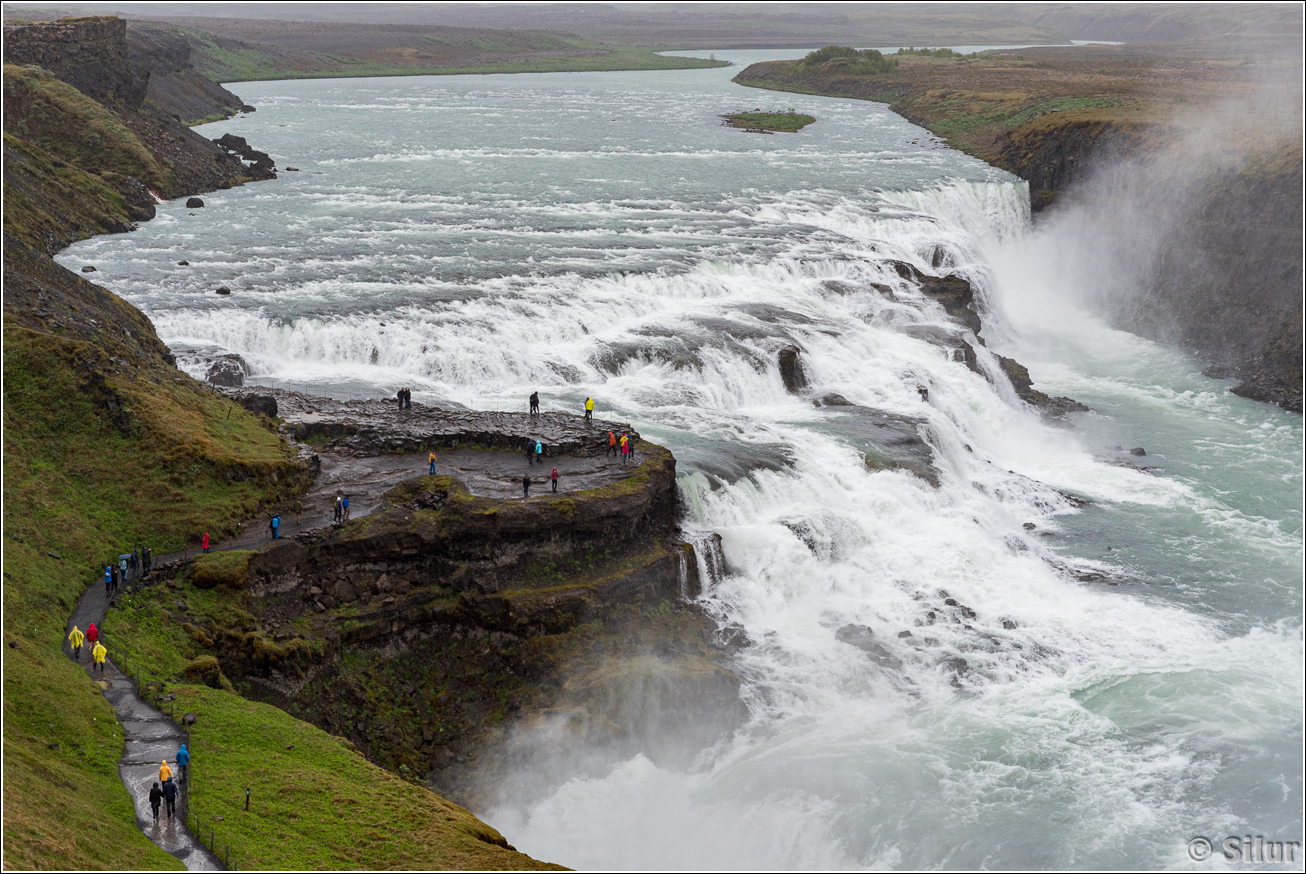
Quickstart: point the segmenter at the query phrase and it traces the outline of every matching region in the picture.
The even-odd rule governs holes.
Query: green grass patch
[[[354,869],[421,868],[429,870],[561,870],[509,850],[503,837],[460,807],[365,760],[347,741],[334,737],[275,708],[205,687],[177,686],[176,709],[198,715],[192,730],[191,808],[205,830],[212,828],[221,847],[228,847],[236,864],[243,869]],[[250,790],[249,811],[244,808],[246,787]]]
[[[760,130],[784,132],[795,132],[817,121],[814,116],[791,112],[748,112],[736,113],[725,116],[727,123],[733,127],[751,130]]]

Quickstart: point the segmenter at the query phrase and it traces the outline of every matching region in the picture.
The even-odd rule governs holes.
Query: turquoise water
[[[1019,180],[953,151],[876,104],[746,90],[728,82],[733,70],[248,83],[237,89],[259,112],[200,129],[210,137],[233,131],[299,172],[206,197],[203,211],[171,202],[136,233],[81,242],[60,256],[67,265],[96,264],[102,282],[144,310],[187,368],[207,349],[241,353],[259,381],[336,394],[387,396],[410,384],[418,401],[517,409],[537,389],[546,409],[577,409],[586,395],[676,451],[688,530],[720,533],[728,572],[703,599],[711,614],[744,625],[752,642],[736,659],[750,723],[682,773],[638,757],[480,812],[524,852],[576,867],[1196,868],[1185,850],[1189,838],[1249,834],[1301,839],[1302,583],[1302,418],[1233,396],[1187,355],[1111,328],[1079,307],[1056,256],[1075,241],[1029,225],[1027,189]],[[1094,409],[1059,428],[1022,407],[1008,387],[969,370],[919,331],[950,324],[941,309],[900,278],[890,260],[965,276],[980,290],[989,346],[1028,365],[1040,389],[1077,398]],[[918,418],[942,473],[937,490],[905,473],[867,470],[855,415],[784,391],[775,353],[797,343],[814,397],[835,391],[859,405]],[[753,136],[721,126],[719,115],[740,109],[792,107],[819,119],[798,135]],[[847,623],[868,625],[903,666],[884,670],[834,636]],[[941,590],[976,611],[974,619],[925,626],[927,610],[946,617]],[[1142,459],[1114,451],[1143,445]]]

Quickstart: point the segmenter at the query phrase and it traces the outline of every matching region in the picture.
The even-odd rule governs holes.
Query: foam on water
[[[955,152],[913,145],[925,135],[875,105],[784,95],[821,119],[799,137],[752,137],[718,127],[715,115],[764,99],[711,70],[642,77],[628,74],[243,85],[259,116],[210,127],[213,135],[232,129],[306,169],[274,183],[214,194],[198,217],[173,204],[135,234],[85,241],[61,255],[66,264],[97,263],[102,281],[147,311],[165,341],[238,351],[261,379],[389,396],[399,383],[423,398],[514,410],[537,388],[546,408],[577,409],[584,396],[676,451],[690,535],[720,534],[723,556],[698,551],[708,613],[743,627],[752,643],[733,658],[751,717],[742,730],[678,773],[638,756],[601,774],[578,773],[535,800],[507,799],[485,815],[523,851],[580,868],[1171,867],[1184,864],[1184,842],[1194,834],[1255,833],[1294,839],[1301,830],[1301,420],[1229,395],[1185,355],[1104,326],[1067,289],[1090,280],[1057,256],[1067,241],[1030,229],[1026,186]],[[977,290],[989,346],[1028,365],[1040,389],[1090,404],[1072,428],[1051,426],[1018,401],[989,348],[977,346],[977,374],[919,332],[953,325],[940,306],[900,278],[891,261],[967,278]],[[904,471],[868,469],[855,408],[812,406],[831,391],[854,404],[915,419],[937,459],[939,489]],[[845,624],[867,625],[902,669],[881,668],[835,634]],[[785,391],[775,353],[798,344],[811,397]],[[1142,444],[1155,471],[1139,470],[1110,447]],[[1122,585],[1076,582],[1074,573],[1097,573]]]

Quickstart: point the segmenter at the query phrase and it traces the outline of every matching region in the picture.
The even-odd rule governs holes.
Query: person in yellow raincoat
[[[93,660],[93,672],[97,665],[102,675],[104,671],[105,659],[107,655],[107,650],[98,639],[92,652]]]
[[[159,779],[161,783],[167,783],[172,777],[172,772],[165,759],[161,763],[159,771]]]
[[[75,625],[68,637],[73,651],[75,660],[80,662],[80,650],[84,642],[85,636],[83,632]]]
[[[434,475],[437,458],[435,453],[431,451],[428,458],[429,466],[429,475]]]
[[[592,421],[594,406],[594,401],[592,397],[587,397],[585,403],[585,421],[590,424]]]

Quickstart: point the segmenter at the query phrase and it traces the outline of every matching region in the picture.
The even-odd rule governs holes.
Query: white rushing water
[[[1110,328],[1076,303],[1093,276],[1067,275],[1073,232],[1031,230],[1024,183],[955,152],[875,104],[759,92],[729,84],[732,69],[676,72],[253,83],[238,88],[258,113],[201,129],[239,134],[301,172],[206,197],[203,211],[171,203],[137,233],[79,243],[60,256],[69,267],[94,262],[104,283],[147,312],[168,344],[239,352],[261,380],[332,394],[390,395],[403,383],[422,401],[517,409],[538,388],[546,409],[577,409],[585,395],[676,453],[689,530],[720,533],[727,572],[703,598],[710,614],[743,626],[752,643],[734,657],[750,716],[745,728],[680,773],[637,757],[599,775],[577,775],[539,799],[510,799],[482,814],[524,852],[574,867],[657,868],[1182,868],[1189,838],[1248,834],[1300,841],[1302,709],[1302,418],[1231,395],[1187,355]],[[1050,425],[1018,400],[983,347],[978,375],[921,334],[951,324],[941,308],[899,277],[891,259],[971,280],[981,301],[989,346],[1028,365],[1038,388],[1090,405],[1069,427]],[[811,403],[830,391],[862,406],[918,418],[941,474],[938,489],[905,472],[868,469],[866,428],[856,412]],[[821,120],[797,136],[751,136],[719,126],[720,112],[792,106]],[[868,625],[902,670],[881,668],[835,634],[847,624]],[[787,343],[800,345],[811,396],[785,392],[775,355]],[[1122,464],[1113,446],[1146,446],[1149,471]],[[1073,571],[1096,572],[1119,585],[1078,582]]]

